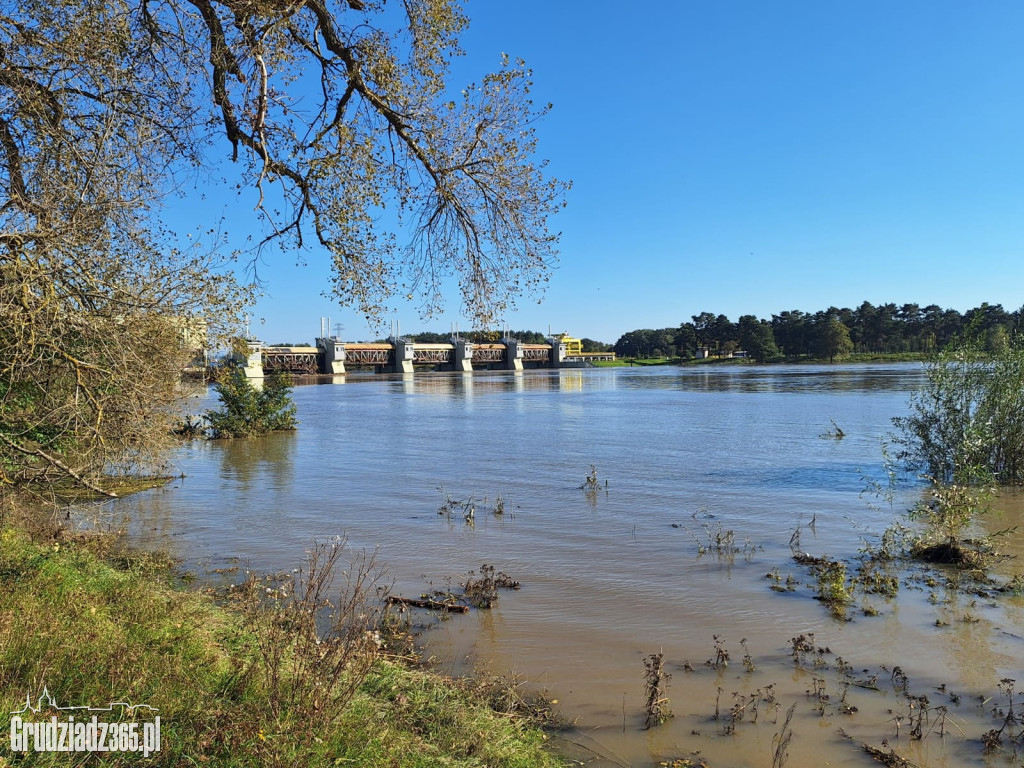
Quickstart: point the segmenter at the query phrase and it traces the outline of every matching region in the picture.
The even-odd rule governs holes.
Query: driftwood
[[[431,599],[417,599],[391,595],[387,598],[389,603],[441,611],[465,613],[469,611],[469,607],[465,605],[440,601]]]
[[[865,751],[877,761],[891,768],[919,768],[915,764],[898,755],[894,750],[890,748],[888,753],[882,750],[866,744],[861,745]]]

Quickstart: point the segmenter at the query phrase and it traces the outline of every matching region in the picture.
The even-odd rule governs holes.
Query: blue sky
[[[534,71],[534,97],[555,107],[539,127],[540,151],[554,176],[574,180],[567,207],[552,223],[562,233],[560,262],[540,305],[526,298],[505,319],[509,327],[561,331],[610,342],[632,328],[676,326],[702,311],[769,318],[773,312],[886,302],[932,304],[965,310],[987,301],[1014,311],[1024,302],[1024,2],[874,1],[652,0],[646,3],[474,0],[466,4],[471,21],[453,83],[459,86],[496,67],[501,52],[524,58]],[[309,341],[318,333],[321,315],[341,323],[346,340],[378,336],[357,314],[320,295],[328,285],[328,256],[310,250],[301,269],[288,256],[272,255],[260,269],[268,294],[255,306],[252,331],[268,342]],[[392,316],[405,332],[469,327],[453,294],[446,315],[424,323],[411,303]]]

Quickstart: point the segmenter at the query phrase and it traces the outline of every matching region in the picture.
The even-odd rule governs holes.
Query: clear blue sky
[[[778,0],[654,0],[644,3],[520,0],[514,3],[473,0],[466,5],[471,23],[455,73],[458,87],[497,65],[501,51],[524,58],[534,71],[534,97],[555,107],[539,128],[540,152],[555,176],[574,180],[567,207],[553,222],[562,233],[560,261],[541,304],[526,299],[505,320],[512,328],[564,331],[612,343],[628,329],[676,326],[702,311],[769,318],[774,311],[856,307],[861,301],[934,304],[963,311],[987,301],[1015,311],[1024,299],[1024,2],[925,0]],[[269,342],[312,340],[323,315],[343,324],[347,340],[377,336],[357,314],[320,295],[327,286],[327,255],[310,250],[301,269],[285,256],[260,268],[267,293],[254,310],[253,332]],[[421,322],[413,303],[395,315],[404,332],[469,327],[453,295],[449,315]]]

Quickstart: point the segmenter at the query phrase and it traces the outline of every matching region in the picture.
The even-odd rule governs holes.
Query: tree
[[[530,73],[522,61],[502,60],[500,68],[451,98],[446,89],[448,66],[467,21],[455,0],[415,0],[396,9],[365,0],[307,0],[295,3],[247,0],[26,0],[0,9],[0,410],[0,481],[5,487],[59,475],[90,483],[104,469],[129,467],[148,457],[160,431],[173,420],[174,382],[190,351],[179,339],[236,325],[244,297],[224,274],[213,272],[216,251],[186,246],[159,219],[166,194],[221,176],[256,208],[263,227],[252,257],[261,257],[272,244],[286,250],[322,247],[334,264],[334,294],[372,317],[383,316],[389,295],[420,293],[427,313],[439,306],[443,281],[455,275],[467,310],[484,326],[519,294],[541,287],[557,251],[547,220],[562,204],[567,185],[545,177],[542,163],[535,162],[533,124],[547,109],[529,101]],[[410,237],[407,245],[377,229],[383,209],[393,210]],[[233,170],[220,167],[215,157],[229,149]]]
[[[627,333],[620,337],[613,348],[617,356],[646,358],[661,357],[675,357],[678,349],[678,331],[674,328],[664,328],[662,329],[638,329]]]
[[[681,359],[689,359],[695,356],[698,345],[697,340],[697,334],[693,323],[688,323],[684,322],[678,328],[676,334],[676,341],[677,353]]]
[[[820,354],[828,359],[831,364],[835,359],[847,357],[853,350],[853,344],[850,338],[849,330],[838,318],[830,317],[824,324],[821,332],[820,349]]]
[[[807,316],[801,310],[793,310],[774,315],[771,323],[774,337],[785,355],[793,356],[810,353],[808,342]]]
[[[509,330],[508,333],[511,337],[518,340],[522,343],[533,344],[546,344],[548,341],[548,335],[541,331],[519,330]]]
[[[738,335],[736,327],[724,314],[719,314],[716,318],[710,330],[712,347],[720,351],[731,352],[738,348]]]
[[[751,358],[758,362],[765,362],[781,355],[775,341],[771,326],[767,321],[761,320],[752,315],[745,315],[740,317],[737,325],[740,346],[746,351]]]
[[[291,383],[288,375],[275,375],[266,378],[261,389],[255,389],[240,369],[230,369],[226,377],[217,383],[215,388],[222,406],[219,410],[207,412],[206,417],[210,427],[210,435],[215,438],[233,438],[265,434],[269,432],[291,430],[296,427],[296,408],[291,399]]]
[[[612,350],[612,345],[585,337],[580,340],[583,352],[608,352]]]
[[[693,332],[697,343],[697,347],[702,348],[709,348],[713,345],[714,325],[717,317],[712,313],[708,312],[701,312],[700,314],[691,316]]]
[[[435,332],[419,332],[421,333],[412,334],[408,337],[411,341],[421,343],[450,343],[452,334],[439,333]]]
[[[640,329],[628,332],[619,338],[613,348],[618,357],[634,357],[645,358],[650,357],[653,351],[653,342],[655,331],[648,329]]]
[[[663,328],[653,332],[651,336],[651,353],[653,357],[675,357],[677,353],[677,330],[674,328]]]

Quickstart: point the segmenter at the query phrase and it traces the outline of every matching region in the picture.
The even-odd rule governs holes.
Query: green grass
[[[613,361],[590,361],[594,367],[628,367],[632,365],[639,366],[665,365],[674,364],[679,362],[678,358],[661,358],[619,358]]]
[[[34,702],[45,686],[60,706],[105,704],[116,700],[149,705],[160,709],[162,749],[147,759],[127,753],[103,754],[102,765],[317,766],[504,766],[516,768],[556,766],[561,763],[546,749],[546,734],[524,717],[496,713],[477,685],[446,679],[414,666],[408,659],[377,651],[355,678],[343,678],[335,691],[322,689],[315,660],[301,659],[298,644],[267,649],[267,638],[281,638],[281,633],[263,634],[262,623],[238,608],[217,603],[211,594],[181,589],[167,560],[153,555],[119,555],[95,540],[33,542],[22,530],[9,526],[0,531],[0,707],[0,729],[9,734],[10,714],[23,706],[27,694]],[[69,765],[68,755],[30,752],[10,757],[10,765]],[[314,674],[297,673],[296,658],[311,667]],[[269,622],[295,618],[282,613],[265,618]],[[270,671],[282,676],[273,686]],[[273,658],[287,660],[275,667]]]

